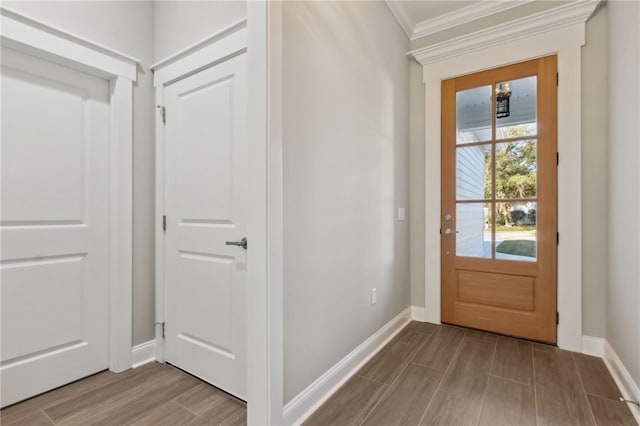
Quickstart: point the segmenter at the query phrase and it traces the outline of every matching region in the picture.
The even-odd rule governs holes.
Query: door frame
[[[156,92],[156,104],[163,105],[164,88],[173,82],[244,52],[248,53],[248,90],[250,101],[248,105],[249,197],[248,228],[247,233],[251,248],[247,253],[247,262],[251,265],[247,274],[247,322],[247,424],[281,424],[282,418],[282,216],[281,60],[281,5],[263,0],[247,2],[247,17],[240,20],[150,67],[154,74],[154,85]],[[163,236],[162,223],[164,175],[163,126],[160,110],[156,110],[156,150],[156,182],[155,255],[156,323],[164,322]],[[161,325],[156,324],[156,360],[164,362],[164,351]]]
[[[551,55],[445,81],[441,84],[442,106],[441,164],[442,174],[442,214],[449,213],[454,217],[441,222],[441,228],[450,227],[454,229],[454,236],[441,236],[442,267],[441,320],[449,323],[499,332],[555,344],[557,331],[556,317],[557,305],[557,244],[553,234],[557,232],[557,166],[556,162],[557,146],[557,87],[553,87],[553,74],[557,72],[557,55]],[[491,246],[490,253],[486,253],[486,229],[481,227],[487,219],[487,205],[492,217],[497,214],[497,204],[509,199],[512,204],[534,200],[536,216],[534,221],[537,247],[533,258],[501,260],[496,239],[495,220],[489,225]],[[518,200],[518,195],[498,196],[498,147],[515,140],[519,142],[533,142],[535,155],[534,165],[537,173],[533,193]],[[519,125],[520,121],[501,124],[494,111],[498,104],[493,94],[501,81],[511,82],[512,94],[518,93],[517,81],[523,83],[525,79],[534,79],[532,86],[533,101],[535,129],[528,137],[521,135],[513,140],[506,136],[499,136],[497,131],[500,126]],[[469,141],[460,141],[456,136],[459,109],[456,96],[464,91],[483,89],[487,89],[489,109],[485,111],[490,131],[487,137],[473,138]],[[514,280],[528,280],[528,294],[512,293],[513,299],[473,300],[472,287],[467,287],[469,299],[462,295],[462,281],[478,286],[492,274],[495,287],[493,291],[509,291],[497,289],[502,285],[515,285]],[[459,241],[455,235],[461,227],[459,206],[479,206],[478,217],[474,216],[473,221],[480,219],[480,234],[472,238],[471,250],[475,250],[472,242],[481,242],[483,253],[458,254]],[[474,169],[470,172],[481,186],[473,191],[469,197],[458,198],[459,183],[456,177],[462,167],[458,158],[461,151],[472,150],[473,161],[480,160],[480,170]],[[486,194],[486,179],[487,155],[490,163],[490,195]],[[460,204],[471,199],[484,200],[480,203]],[[530,307],[510,305],[513,303],[531,303]],[[525,292],[525,281],[521,281],[521,290]],[[516,109],[517,95],[511,110]]]
[[[283,48],[282,1],[254,0],[247,2],[249,59],[249,74],[248,90],[252,101],[249,105],[249,136],[250,166],[249,186],[251,211],[249,217],[248,232],[252,235],[254,247],[259,246],[259,250],[248,254],[249,260],[255,267],[248,272],[248,290],[252,295],[248,302],[248,398],[251,402],[248,406],[248,425],[283,425],[283,390],[284,386],[283,353],[283,132]]]
[[[155,100],[156,105],[155,122],[155,222],[155,305],[155,359],[160,362],[165,362],[163,330],[162,325],[165,319],[164,237],[163,223],[165,174],[164,129],[164,111],[160,108],[164,106],[164,92],[165,88],[175,82],[241,54],[247,52],[247,19],[243,18],[209,37],[173,55],[154,64],[150,68],[154,74]]]
[[[560,316],[557,335],[559,348],[582,352],[583,342],[582,329],[581,184],[581,48],[585,43],[585,23],[598,6],[599,1],[575,2],[533,15],[410,52],[423,67],[423,80],[425,90],[425,320],[439,325],[441,317],[441,255],[440,246],[441,184],[441,81],[498,67],[550,55],[557,54],[560,83],[558,87],[558,151],[560,155],[558,170],[558,230],[561,240],[558,249],[557,305]]]
[[[133,202],[132,197],[133,181],[132,177],[133,117],[133,84],[137,79],[137,71],[141,61],[26,16],[0,6],[2,32],[0,38],[2,45],[29,55],[66,66],[109,81],[110,87],[110,116],[109,213],[109,290],[108,347],[109,370],[119,373],[132,367],[132,226]]]

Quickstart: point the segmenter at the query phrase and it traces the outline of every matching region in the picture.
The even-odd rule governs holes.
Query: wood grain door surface
[[[442,322],[552,343],[556,343],[557,238],[557,60],[555,55],[442,81],[442,213],[441,217],[442,301]]]

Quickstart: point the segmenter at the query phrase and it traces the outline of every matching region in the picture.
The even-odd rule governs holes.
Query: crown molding
[[[515,8],[534,1],[535,0],[517,0],[509,1],[487,0],[483,0],[479,2],[449,13],[426,20],[416,24],[410,37],[413,40],[465,24],[491,15]]]
[[[412,51],[408,53],[423,65],[439,61],[443,59],[501,44],[526,37],[579,23],[584,23],[594,12],[600,4],[602,0],[578,0],[573,2],[491,27]]]
[[[393,0],[385,0],[386,4],[394,16],[396,20],[400,25],[402,29],[409,39],[412,39],[413,31],[414,30],[412,21],[406,15],[403,10],[397,6],[397,2]]]

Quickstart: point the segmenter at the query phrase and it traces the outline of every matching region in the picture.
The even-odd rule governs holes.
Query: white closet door
[[[165,208],[166,220],[165,249],[165,356],[166,360],[240,398],[246,398],[246,250],[240,246],[226,245],[226,241],[239,241],[246,236],[248,183],[247,176],[247,124],[246,53],[172,84],[163,91],[166,109],[165,146]]]
[[[1,205],[0,209],[1,265],[1,337],[0,358],[1,405],[5,406],[104,369],[108,368],[108,205],[110,96],[108,81],[3,47],[1,78]]]

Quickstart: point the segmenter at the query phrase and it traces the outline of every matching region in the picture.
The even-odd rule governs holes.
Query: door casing
[[[585,22],[593,12],[595,4],[588,10],[580,10],[579,17],[549,30],[547,21],[556,18],[550,14],[536,18],[535,25],[529,36],[514,39],[506,36],[510,23],[495,27],[494,37],[487,35],[472,42],[469,36],[461,37],[457,43],[450,41],[440,50],[418,51],[413,54],[422,63],[425,88],[425,307],[423,317],[427,322],[440,323],[441,313],[440,283],[441,279],[440,256],[441,168],[440,164],[441,102],[440,84],[442,80],[554,54],[558,54],[558,69],[560,81],[558,88],[558,148],[560,159],[558,170],[558,228],[561,242],[558,247],[558,309],[560,317],[558,328],[558,346],[562,348],[582,352],[582,316],[581,213],[575,206],[581,206],[581,106],[580,102],[581,48],[585,42]]]
[[[156,360],[164,363],[164,343],[162,326],[165,316],[164,241],[163,219],[165,200],[164,194],[165,180],[165,156],[164,121],[172,118],[166,117],[162,108],[164,104],[164,91],[167,86],[198,71],[211,67],[225,60],[243,53],[247,52],[247,19],[242,19],[224,30],[209,37],[186,51],[180,52],[151,66],[154,75],[155,97],[157,107],[155,125],[156,144],[155,155],[156,177],[155,257],[156,261],[155,270],[155,283],[156,297],[155,302]]]
[[[61,30],[12,11],[0,6],[2,33],[0,38],[3,45],[23,53],[70,67],[109,81],[111,93],[110,100],[111,119],[110,126],[109,229],[109,309],[109,370],[119,372],[131,368],[132,362],[132,216],[133,212],[132,195],[133,183],[132,174],[133,118],[133,84],[137,79],[137,69],[140,64],[137,60]]]
[[[165,360],[246,401],[246,324],[247,320],[246,303],[247,248],[225,245],[225,241],[239,240],[246,235],[248,210],[247,183],[248,165],[246,112],[248,99],[246,88],[247,55],[243,53],[165,86],[164,97],[167,114],[172,117],[164,125],[165,178],[163,215],[167,218],[164,236],[165,324]]]
[[[279,2],[256,0],[247,3],[247,17],[149,67],[153,70],[157,104],[163,104],[163,87],[175,80],[237,54],[248,51],[248,90],[250,101],[248,107],[249,193],[249,212],[247,238],[251,240],[251,249],[247,253],[247,261],[251,266],[247,272],[248,311],[247,332],[247,424],[281,424],[283,412],[282,351],[282,106],[282,6]],[[161,323],[164,318],[163,305],[164,283],[159,267],[163,258],[162,233],[163,179],[162,121],[158,111],[156,117],[156,213],[155,224],[156,246],[156,322]],[[163,362],[162,327],[156,324],[156,359]]]
[[[442,321],[556,344],[556,323],[557,217],[557,138],[556,55],[545,57],[442,81],[442,186],[442,228],[451,227],[458,229],[457,175],[459,168],[456,157],[459,147],[456,135],[458,104],[455,96],[461,91],[488,85],[492,88],[500,81],[513,81],[532,76],[536,76],[536,116],[537,130],[533,138],[536,142],[536,210],[537,214],[536,235],[537,256],[533,262],[501,260],[497,258],[471,257],[457,254],[457,237],[442,234],[442,287]],[[512,297],[508,301],[486,292],[489,285],[508,285],[499,291],[501,297]],[[494,133],[482,146],[499,140]],[[493,191],[490,203],[501,201]],[[492,105],[488,113],[492,115],[496,97],[492,95]],[[520,282],[520,292],[515,292],[512,288]],[[453,214],[451,221],[444,219],[444,214]],[[498,125],[493,118],[491,126],[495,129]],[[461,284],[463,274],[467,284]],[[462,297],[463,287],[468,294]],[[492,169],[496,159],[492,157]]]

